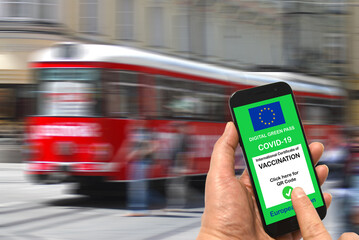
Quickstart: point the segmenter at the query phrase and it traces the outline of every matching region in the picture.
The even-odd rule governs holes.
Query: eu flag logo
[[[276,126],[280,125],[285,123],[285,121],[281,107],[280,102],[278,102],[280,101],[268,104],[257,107],[251,108],[249,110],[250,117],[253,125],[254,131],[256,131]]]

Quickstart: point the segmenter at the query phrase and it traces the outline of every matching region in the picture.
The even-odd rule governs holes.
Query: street
[[[25,239],[34,240],[59,240],[69,239],[73,240],[88,239],[124,239],[129,240],[134,239],[138,240],[185,239],[195,239],[199,230],[203,208],[190,208],[168,211],[160,208],[152,210],[150,216],[142,217],[123,217],[127,212],[124,202],[113,199],[93,199],[68,193],[74,187],[72,183],[58,184],[37,185],[29,182],[26,178],[23,171],[24,165],[20,163],[0,163],[0,226],[1,230],[0,239],[13,240],[21,240]],[[344,231],[340,213],[343,193],[334,188],[332,205],[325,221],[326,226],[335,240]],[[332,182],[323,188],[327,191]]]
[[[173,239],[194,239],[198,232],[203,208],[195,208],[176,211],[166,211],[159,209],[152,210],[149,217],[122,217],[128,212],[125,208],[125,204],[114,199],[91,199],[86,197],[65,193],[72,189],[73,184],[45,185],[36,185],[29,182],[25,177],[23,171],[23,164],[10,164],[0,163],[0,192],[1,196],[0,203],[0,226],[1,230],[0,239],[12,240],[25,239],[44,239],[48,240],[67,239],[125,239],[144,239],[148,240]]]

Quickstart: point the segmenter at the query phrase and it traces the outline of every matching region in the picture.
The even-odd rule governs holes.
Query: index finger
[[[300,227],[300,230],[304,240],[312,240],[316,239],[327,240],[332,239],[325,227],[312,203],[305,193],[302,188],[298,187],[293,190],[291,197],[294,209],[296,213],[298,222]]]

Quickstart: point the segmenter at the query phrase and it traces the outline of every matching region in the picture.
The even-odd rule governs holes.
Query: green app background
[[[279,205],[274,206],[270,208],[266,208],[261,189],[269,186],[260,186],[257,175],[255,171],[255,167],[252,160],[254,157],[296,145],[301,144],[303,149],[308,168],[314,188],[315,192],[307,196],[311,199],[315,198],[315,202],[313,202],[314,207],[318,207],[323,206],[323,202],[308,151],[297,114],[291,93],[283,96],[262,101],[234,108],[234,113],[239,129],[250,169],[263,213],[265,221],[267,225],[287,218],[295,215],[294,210],[279,214],[273,217],[269,214],[273,211],[275,212],[282,209],[287,208],[292,206],[291,200]],[[259,106],[275,102],[279,101],[281,106],[285,121],[285,123],[277,126],[271,127],[257,131],[254,131],[248,109]],[[292,142],[259,151],[258,145],[268,142],[274,141],[277,139],[282,140],[290,135]],[[267,136],[267,137],[250,142],[248,138],[263,134],[267,135],[270,132],[282,129],[293,125],[295,129],[291,131],[282,133],[278,135]]]

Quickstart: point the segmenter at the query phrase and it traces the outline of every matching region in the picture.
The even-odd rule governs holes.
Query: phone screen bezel
[[[259,210],[264,228],[267,233],[272,237],[279,236],[299,229],[298,221],[297,220],[296,215],[280,221],[267,225],[265,223],[263,214],[262,210],[254,183],[252,173],[250,167],[248,163],[247,155],[242,142],[241,137],[234,112],[234,108],[253,103],[285,95],[291,94],[296,110],[297,116],[300,123],[302,133],[304,137],[306,145],[305,147],[309,150],[303,127],[292,89],[287,83],[283,82],[278,82],[270,84],[261,86],[243,90],[235,92],[230,98],[229,102],[231,114],[239,135],[239,142],[242,149],[245,160],[248,170],[255,195],[256,200]],[[327,208],[326,207],[322,192],[320,186],[319,187],[321,196],[323,200],[324,205],[316,209],[321,219],[325,217]],[[319,185],[318,177],[315,171],[314,171],[316,178],[317,184]],[[313,164],[312,157],[310,151],[308,151],[310,158]],[[313,169],[316,167],[312,164]]]

